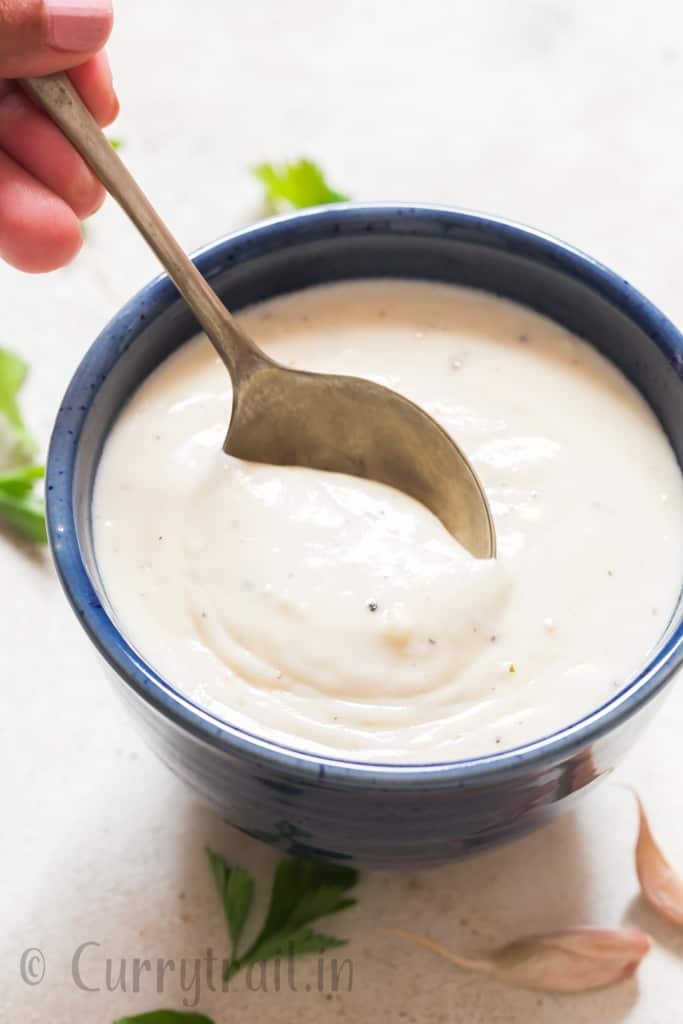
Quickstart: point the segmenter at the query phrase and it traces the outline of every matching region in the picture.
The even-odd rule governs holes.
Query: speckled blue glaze
[[[197,330],[194,321],[166,275],[145,286],[106,327],[79,365],[57,417],[47,463],[47,514],[51,546],[62,584],[85,631],[111,669],[121,691],[160,757],[223,817],[244,831],[290,851],[373,865],[420,866],[469,852],[535,826],[611,770],[642,727],[683,656],[683,627],[680,607],[663,642],[641,673],[608,703],[560,731],[525,746],[466,761],[415,766],[381,766],[336,760],[282,747],[221,722],[179,693],[143,660],[117,628],[107,605],[93,556],[90,516],[92,483],[104,437],[123,402],[151,369]],[[362,276],[420,277],[475,286],[515,299],[547,314],[596,345],[634,381],[658,415],[683,464],[683,337],[662,313],[616,274],[551,237],[498,219],[443,208],[344,204],[275,219],[218,241],[199,252],[194,261],[232,308],[315,283]]]

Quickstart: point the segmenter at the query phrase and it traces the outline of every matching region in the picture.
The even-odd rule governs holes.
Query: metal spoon
[[[414,403],[382,386],[354,377],[311,373],[283,367],[262,352],[244,332],[184,252],[100,130],[66,75],[60,73],[21,81],[25,90],[54,120],[130,218],[161,261],[230,372],[233,386],[233,408],[224,451],[243,460],[282,465],[301,465],[380,481],[411,495],[434,512],[452,535],[477,558],[495,557],[495,530],[485,494],[468,460],[445,431]]]

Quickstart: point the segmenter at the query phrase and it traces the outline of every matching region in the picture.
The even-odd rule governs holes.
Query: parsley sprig
[[[33,463],[37,444],[25,426],[18,403],[18,394],[25,380],[28,370],[26,363],[16,354],[0,347],[0,522],[22,533],[32,541],[43,544],[47,542],[43,500],[35,495],[35,485],[44,475],[44,467]]]
[[[346,201],[350,197],[335,190],[329,186],[320,167],[312,161],[304,158],[294,162],[288,162],[277,165],[265,163],[253,167],[253,173],[264,186],[268,206],[275,211],[289,207],[302,208]]]
[[[358,874],[354,869],[316,861],[309,861],[296,857],[285,857],[277,866],[273,880],[269,908],[262,926],[254,941],[243,953],[239,952],[240,939],[251,909],[254,890],[253,878],[242,867],[230,867],[219,854],[207,849],[210,868],[221,900],[231,942],[231,958],[223,977],[227,981],[249,964],[282,956],[292,956],[320,952],[343,945],[345,941],[313,930],[310,926],[315,920],[342,911],[356,903],[345,894],[357,883]]]
[[[130,1017],[120,1018],[113,1024],[214,1024],[210,1018],[198,1013],[163,1009],[148,1012]]]

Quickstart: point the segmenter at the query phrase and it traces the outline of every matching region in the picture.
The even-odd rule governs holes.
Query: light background
[[[324,164],[334,185],[356,198],[437,201],[505,215],[558,234],[616,268],[679,321],[683,321],[683,208],[680,185],[683,142],[683,8],[671,0],[554,0],[376,0],[372,3],[299,0],[194,0],[119,0],[111,51],[123,112],[113,132],[125,139],[124,155],[185,246],[192,248],[260,216],[259,189],[247,172],[253,162],[309,154]],[[3,778],[0,858],[0,1018],[14,1024],[100,1022],[163,1005],[182,1006],[177,983],[160,998],[143,978],[142,992],[80,993],[70,980],[70,958],[81,941],[101,942],[86,963],[89,983],[104,986],[105,957],[193,957],[225,949],[223,926],[202,851],[207,841],[267,879],[275,855],[217,822],[153,759],[130,726],[63,598],[49,564],[0,537],[0,766]],[[632,856],[636,822],[630,795],[609,782],[574,813],[512,846],[434,871],[364,874],[358,907],[330,923],[330,930],[354,939],[344,953],[355,961],[352,993],[250,992],[238,981],[228,996],[206,993],[199,1007],[220,1022],[294,1020],[322,1024],[341,1016],[366,1022],[580,1023],[681,1024],[683,934],[655,918],[637,902]],[[61,395],[80,355],[116,308],[157,271],[155,261],[111,202],[88,227],[83,253],[72,267],[44,278],[29,278],[0,266],[0,340],[28,356],[33,368],[25,402],[30,422],[45,442]],[[459,973],[444,962],[383,935],[388,927],[417,927],[459,950],[580,923],[614,926],[628,921],[650,930],[658,943],[635,980],[591,997],[558,998],[515,991]],[[683,824],[680,781],[683,692],[678,688],[618,775],[639,785],[665,850],[683,872]],[[48,964],[44,984],[30,989],[19,978],[19,955],[28,946],[42,947]],[[314,979],[301,964],[298,985]]]

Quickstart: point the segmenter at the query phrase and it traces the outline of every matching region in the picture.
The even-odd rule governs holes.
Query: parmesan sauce
[[[381,484],[314,470],[243,463],[221,451],[232,402],[229,376],[204,336],[186,343],[147,379],[122,410],[106,443],[95,483],[93,513],[96,559],[113,616],[132,645],[177,690],[232,725],[295,748],[363,761],[424,763],[480,755],[519,745],[565,726],[611,698],[639,670],[669,623],[683,580],[683,486],[675,457],[653,412],[626,378],[589,345],[535,312],[480,291],[419,281],[363,280],[313,288],[252,306],[238,318],[267,352],[286,366],[367,377],[403,393],[433,415],[463,447],[486,488],[497,529],[498,559],[479,562],[458,545],[436,518],[416,501]]]

